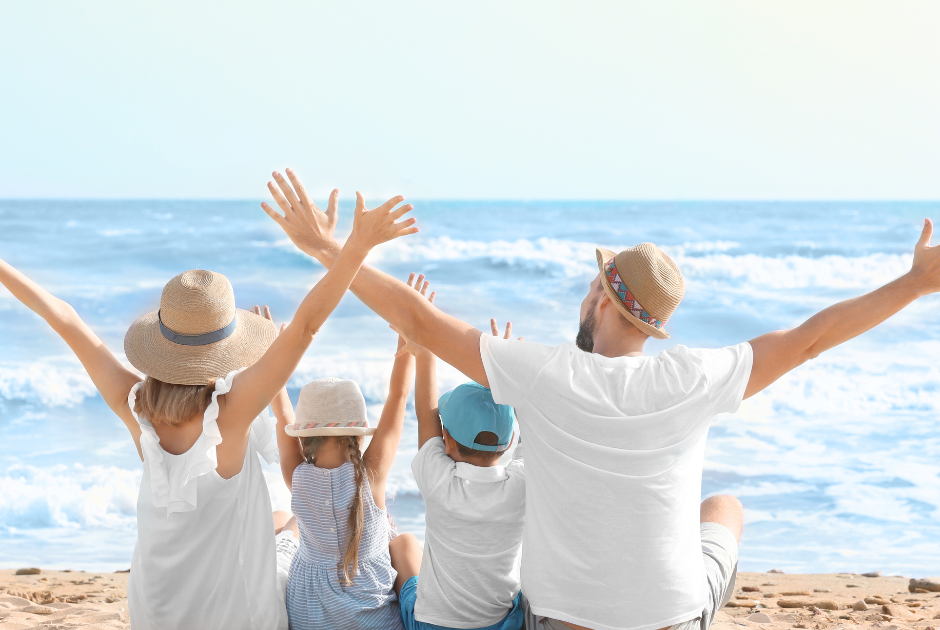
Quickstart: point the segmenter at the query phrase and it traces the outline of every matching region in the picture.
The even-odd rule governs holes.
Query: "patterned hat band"
[[[665,323],[650,315],[639,303],[635,297],[621,280],[614,265],[615,259],[611,258],[606,264],[605,269],[607,278],[610,284],[628,310],[638,319],[658,329],[662,329]]]
[[[297,431],[311,429],[336,428],[369,428],[367,421],[349,421],[347,422],[335,422],[323,423],[319,422],[303,423],[296,423],[292,425],[293,430]]]

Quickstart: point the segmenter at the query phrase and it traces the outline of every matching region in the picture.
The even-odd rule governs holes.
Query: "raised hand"
[[[413,226],[416,220],[411,218],[396,223],[402,216],[414,208],[409,204],[394,208],[405,199],[400,196],[396,196],[378,207],[369,211],[366,207],[364,199],[361,193],[357,191],[357,200],[354,216],[353,230],[347,242],[347,246],[351,244],[368,250],[377,245],[402,236],[418,232],[418,228]]]
[[[255,305],[253,310],[255,314],[264,317],[273,323],[274,321],[270,309],[266,304],[263,308],[263,314],[261,308],[257,305]],[[287,326],[287,323],[282,323],[277,332],[278,336]]]
[[[923,295],[940,291],[940,246],[930,246],[933,227],[931,219],[926,219],[921,237],[915,247],[911,274],[916,280],[918,286],[921,290]]]
[[[266,203],[261,204],[263,210],[277,222],[296,246],[309,255],[314,256],[328,245],[334,242],[333,234],[338,220],[338,189],[334,189],[329,198],[326,212],[321,211],[310,198],[298,176],[289,167],[286,171],[290,183],[278,172],[272,173],[276,184],[269,181],[267,185],[270,192],[279,207],[284,212],[283,216]]]
[[[499,337],[500,334],[496,319],[491,319],[491,329],[493,336]],[[511,339],[512,329],[512,322],[507,322],[504,335],[503,336],[504,339]],[[516,339],[522,341],[524,337],[519,337]]]
[[[399,332],[400,338],[399,349],[395,356],[398,357],[408,352],[416,357],[429,356],[433,356],[428,350],[408,339],[392,326],[390,327]],[[423,296],[427,297],[429,302],[433,303],[437,293],[432,291],[428,296],[427,289],[429,288],[430,282],[426,280],[424,274],[418,275],[411,273],[406,283],[411,288],[412,288]]]

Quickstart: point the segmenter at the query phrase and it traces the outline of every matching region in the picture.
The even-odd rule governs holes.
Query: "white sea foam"
[[[141,473],[111,466],[55,465],[40,467],[16,464],[8,468],[0,478],[0,527],[15,529],[98,527],[122,528],[133,525],[136,519],[136,502]]]
[[[18,400],[36,401],[48,406],[73,406],[80,403],[86,398],[97,394],[94,385],[76,358],[59,358],[41,359],[30,362],[11,363],[7,362],[0,363],[0,397],[9,400]]]

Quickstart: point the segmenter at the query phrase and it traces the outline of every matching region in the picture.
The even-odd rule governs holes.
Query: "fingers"
[[[269,308],[267,304],[264,307],[264,317],[269,320],[273,321],[273,317]]]
[[[419,232],[419,228],[415,227],[409,227],[400,229],[393,234],[392,238],[396,238],[407,235],[414,234]]]
[[[413,205],[407,204],[402,206],[389,214],[392,220],[396,220],[405,214],[413,209]]]
[[[261,311],[258,305],[255,305],[253,309],[254,314],[261,316]]]
[[[499,331],[497,323],[495,319],[491,319],[490,321],[491,327],[491,331],[494,337],[495,336],[499,336]]]
[[[929,247],[932,235],[933,227],[932,222],[929,218],[925,220],[924,227],[920,238],[917,244],[917,248],[924,248]]]
[[[299,200],[290,184],[279,172],[275,171],[273,174],[274,179],[284,194],[291,207],[296,211],[301,209],[302,207]]]
[[[280,326],[279,333],[283,333],[286,328],[287,328],[288,324],[285,322]]]
[[[283,216],[269,206],[266,202],[262,202],[261,206],[265,213],[278,223],[280,226],[285,216]]]
[[[366,212],[366,208],[364,198],[360,191],[356,191],[356,200],[355,214],[358,215],[362,214]]]
[[[432,292],[428,298],[429,302],[432,303],[433,303],[436,296],[436,292],[433,292],[432,290]]]
[[[425,278],[424,274],[420,274],[417,278],[414,284],[414,289],[420,292],[423,284],[425,284]]]
[[[512,323],[511,322],[507,322],[505,332],[504,339],[508,339],[507,340],[511,338],[512,327]]]
[[[413,271],[409,276],[408,280],[406,284],[410,287],[413,287],[416,276],[416,275]]]
[[[422,286],[420,292],[422,296],[426,296],[426,293],[430,283],[429,281],[425,281]]]
[[[291,168],[287,168],[285,171],[304,209],[310,211],[317,208],[316,206],[310,198],[301,181]]]
[[[392,224],[392,229],[400,230],[406,228],[415,224],[417,220],[413,217],[397,223]],[[414,231],[418,231],[416,227]]]
[[[388,212],[397,205],[403,201],[404,201],[404,197],[399,195],[390,199],[377,208],[375,210],[380,210],[384,212]]]
[[[334,189],[331,193],[329,199],[326,214],[331,223],[335,224],[338,216],[338,205],[339,189]]]
[[[521,336],[517,338],[518,341],[522,341],[525,339]]]
[[[293,211],[289,203],[280,190],[275,184],[269,181],[267,184],[269,191],[277,204],[285,214],[285,216],[289,216],[292,211]]]

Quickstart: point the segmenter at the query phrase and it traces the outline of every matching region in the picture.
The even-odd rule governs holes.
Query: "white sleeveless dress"
[[[149,421],[134,414],[142,430],[143,473],[137,505],[138,537],[133,556],[127,593],[131,624],[134,630],[197,628],[204,630],[287,630],[288,624],[284,600],[277,587],[274,531],[270,498],[257,454],[272,464],[279,457],[266,410],[253,421],[242,470],[229,480],[222,479],[217,472],[216,446],[223,441],[217,423],[219,411],[218,396],[230,391],[236,371],[218,380],[203,419],[203,432],[187,452],[176,456],[161,449],[158,436]],[[127,400],[133,414],[139,383],[131,391]]]

